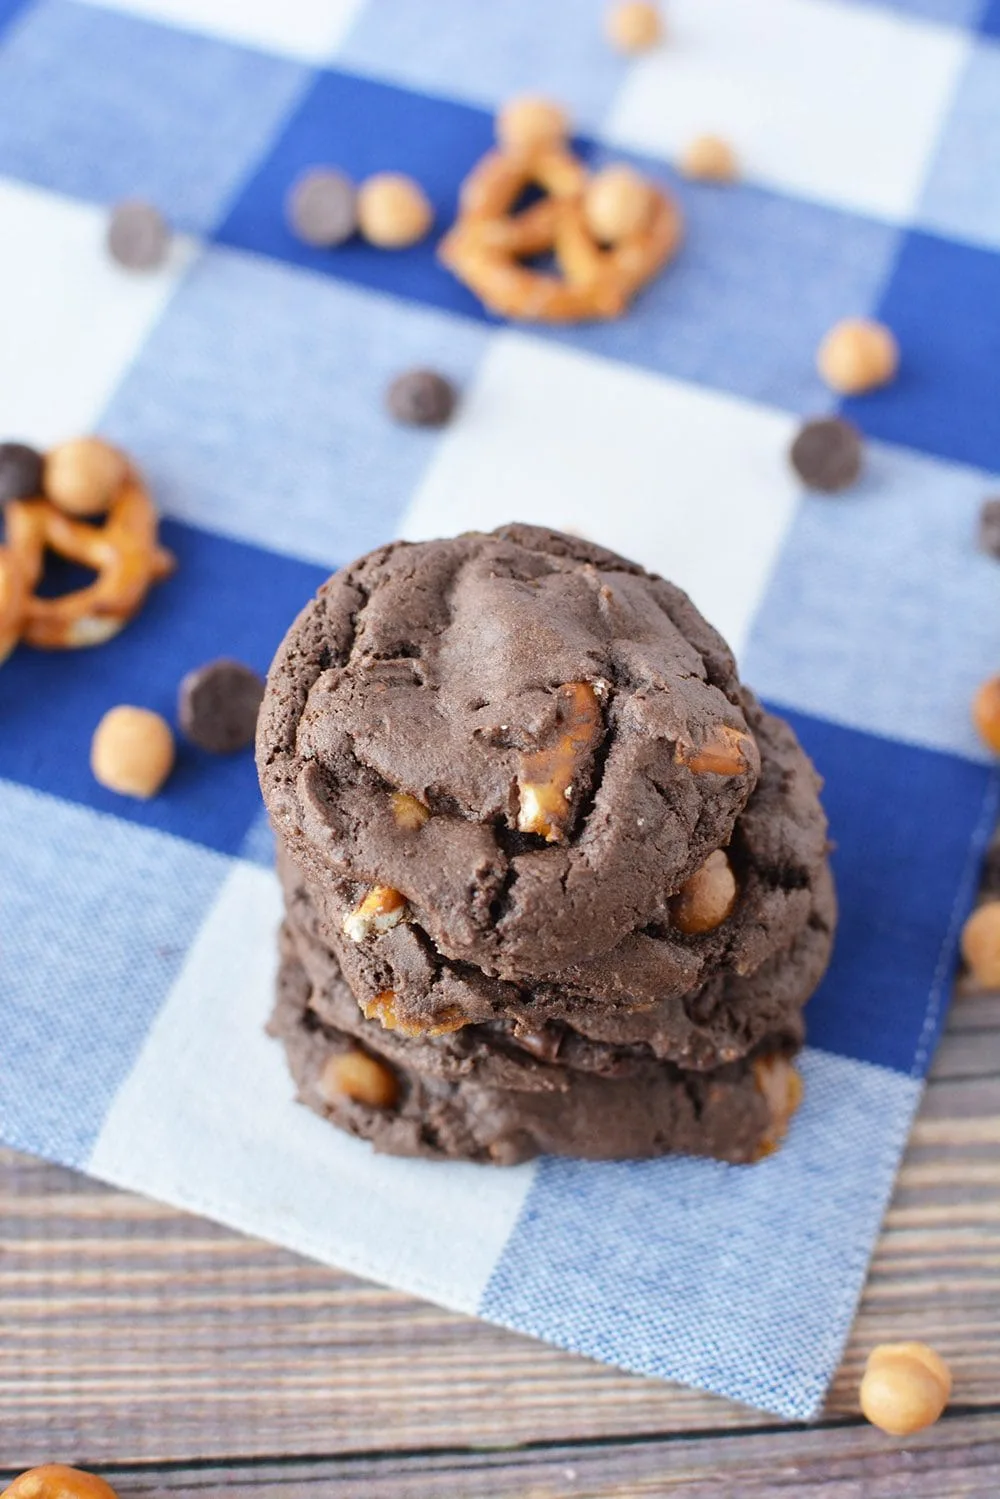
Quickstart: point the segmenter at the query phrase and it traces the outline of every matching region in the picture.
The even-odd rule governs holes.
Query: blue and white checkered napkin
[[[0,1127],[5,1141],[210,1215],[346,1268],[634,1370],[685,1380],[791,1417],[816,1412],[846,1336],[948,997],[955,941],[993,814],[993,781],[966,719],[973,687],[1000,662],[996,563],[973,551],[975,513],[1000,472],[1000,189],[1000,0],[671,0],[669,45],[635,62],[617,58],[600,39],[604,0],[518,0],[472,9],[461,0],[154,0],[0,0],[0,430],[42,444],[94,427],[132,451],[152,479],[181,568],[119,640],[79,656],[17,653],[0,672]],[[265,667],[288,621],[330,568],[396,533],[423,537],[518,518],[575,527],[678,580],[736,646],[746,679],[791,718],[825,778],[843,917],[833,970],[810,1008],[805,1103],[782,1153],[751,1170],[686,1160],[591,1166],[553,1159],[507,1171],[382,1160],[295,1105],[280,1049],[261,1032],[271,999],[280,904],[249,756],[219,763],[187,747],[164,796],[126,804],[91,781],[88,742],[99,714],[121,700],[170,710],[181,673],[221,652]],[[354,244],[326,254],[295,243],[284,226],[281,198],[296,171],[315,162],[414,172],[449,222],[460,180],[488,143],[496,102],[534,88],[570,104],[595,158],[626,155],[675,187],[670,157],[706,127],[732,139],[747,168],[739,187],[679,185],[689,230],[682,256],[621,322],[567,331],[501,327],[435,264],[431,244],[393,255]],[[784,457],[800,416],[831,407],[812,369],[817,339],[840,316],[880,315],[900,336],[904,368],[893,387],[846,406],[871,439],[866,481],[836,500],[801,494]],[[144,278],[114,268],[101,250],[106,204],[129,195],[152,199],[183,232],[167,268]],[[449,371],[466,391],[460,419],[439,434],[392,428],[380,405],[388,377],[415,363]]]

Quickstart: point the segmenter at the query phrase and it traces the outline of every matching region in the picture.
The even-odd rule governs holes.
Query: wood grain
[[[124,1499],[154,1494],[176,1499],[217,1499],[250,1492],[257,1499],[316,1499],[328,1495],[365,1499],[562,1499],[652,1499],[681,1492],[687,1499],[890,1499],[995,1499],[1000,1461],[997,1421],[986,1414],[954,1416],[901,1449],[868,1427],[783,1431],[681,1441],[656,1439],[575,1446],[566,1444],[509,1453],[428,1453],[280,1463],[201,1465],[142,1471],[113,1468],[104,1471]]]
[[[831,1396],[827,1429],[775,1429],[767,1418],[714,1397],[621,1373],[313,1265],[286,1252],[10,1152],[0,1154],[0,1460],[8,1473],[48,1458],[119,1467],[121,1493],[212,1496],[252,1490],[267,1499],[317,1492],[398,1499],[411,1495],[702,1495],[824,1494],[825,1499],[958,1498],[1000,1493],[1000,998],[980,996],[956,1001],[890,1209],[860,1313]],[[902,1449],[857,1421],[855,1389],[870,1345],[899,1336],[925,1338],[954,1366],[956,1414]]]

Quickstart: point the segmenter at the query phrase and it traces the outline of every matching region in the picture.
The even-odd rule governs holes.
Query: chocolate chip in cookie
[[[186,738],[203,749],[216,754],[232,753],[252,743],[256,730],[257,717],[264,690],[264,680],[249,667],[235,660],[219,659],[194,670],[186,675],[180,686],[178,712],[180,727]]]
[[[824,418],[807,422],[799,431],[790,449],[790,461],[797,474],[810,489],[826,493],[835,493],[849,488],[860,476],[863,458],[861,436],[856,427],[841,418]]]

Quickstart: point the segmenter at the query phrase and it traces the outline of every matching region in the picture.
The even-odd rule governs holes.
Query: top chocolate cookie
[[[373,887],[372,901],[358,920],[389,924],[404,915],[418,923],[447,957],[514,980],[599,956],[628,934],[666,917],[669,899],[713,850],[725,844],[756,783],[761,759],[742,707],[733,656],[681,590],[610,552],[557,532],[514,524],[491,533],[381,548],[332,577],[294,623],[272,665],[259,722],[258,763],[265,800],[281,840],[314,879],[345,876]]]

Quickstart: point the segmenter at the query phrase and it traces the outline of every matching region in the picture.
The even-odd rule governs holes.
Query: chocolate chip
[[[43,455],[29,446],[19,442],[0,443],[0,503],[15,499],[39,497],[42,493],[42,481],[44,462]]]
[[[454,411],[458,398],[456,388],[446,378],[435,372],[423,369],[415,369],[399,375],[390,385],[386,394],[387,407],[394,420],[407,425],[437,427],[445,425]]]
[[[843,490],[855,483],[861,473],[863,452],[860,432],[850,423],[840,418],[824,418],[808,422],[801,428],[792,445],[789,456],[793,467],[803,481],[810,489],[831,493]]]
[[[980,513],[978,532],[978,548],[1000,561],[1000,496],[983,501]]]
[[[182,731],[191,742],[212,753],[228,754],[247,746],[254,740],[258,713],[264,690],[263,679],[250,668],[235,660],[219,659],[194,670],[185,676],[179,688],[178,720]]]
[[[170,229],[163,216],[153,205],[139,201],[128,201],[119,204],[113,209],[107,232],[107,246],[110,256],[125,268],[132,270],[151,270],[160,266],[166,257],[171,238]]]
[[[286,209],[290,227],[301,240],[314,247],[331,247],[345,242],[357,227],[355,187],[348,178],[336,169],[316,168],[305,172],[293,185],[288,195]]]

